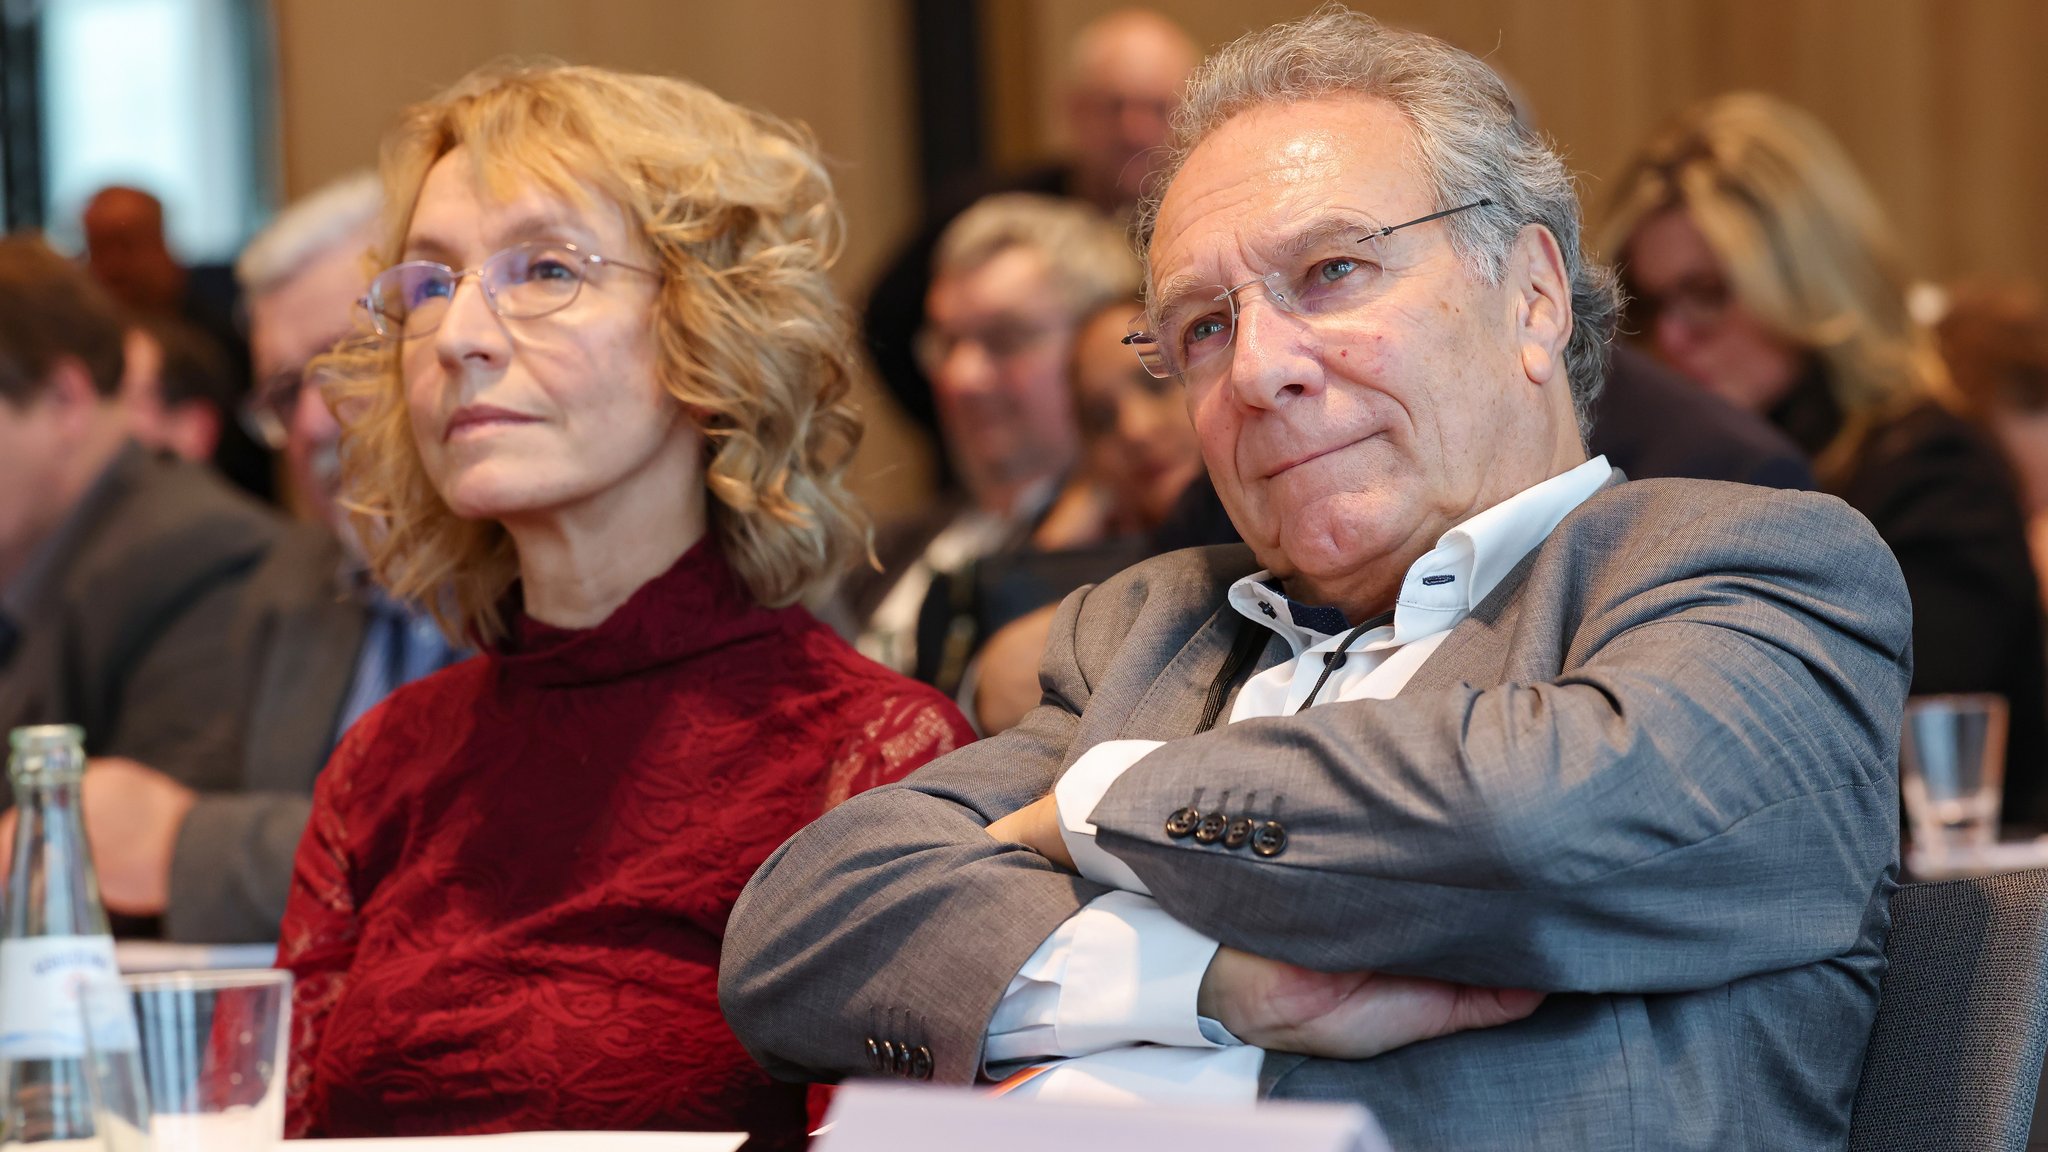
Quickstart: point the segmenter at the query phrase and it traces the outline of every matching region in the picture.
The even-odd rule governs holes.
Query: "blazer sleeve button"
[[[1190,806],[1181,808],[1170,815],[1165,824],[1165,831],[1168,836],[1175,839],[1184,839],[1194,832],[1201,818],[1201,812]]]
[[[1243,847],[1249,840],[1256,826],[1256,822],[1250,818],[1241,816],[1230,822],[1223,836],[1223,844],[1228,849],[1238,849]]]
[[[897,1076],[909,1078],[913,1064],[912,1047],[905,1043],[898,1046],[893,1061],[893,1071]]]
[[[1223,837],[1228,820],[1221,812],[1212,812],[1202,817],[1193,834],[1194,839],[1200,844],[1213,844]]]
[[[884,1071],[883,1056],[880,1044],[874,1037],[870,1036],[865,1039],[865,1048],[868,1066],[871,1071],[878,1072]]]
[[[1250,845],[1253,852],[1259,856],[1269,858],[1281,854],[1287,847],[1288,835],[1283,825],[1278,821],[1266,821],[1250,833]]]
[[[928,1047],[921,1045],[912,1050],[910,1076],[915,1080],[926,1081],[931,1079],[935,1070],[935,1062]]]

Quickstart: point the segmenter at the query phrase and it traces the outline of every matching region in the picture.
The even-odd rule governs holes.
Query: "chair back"
[[[1902,1152],[1968,1150],[2024,1152],[2048,1041],[2048,868],[1993,876],[1904,886],[1892,896],[1887,974],[1852,1114],[1850,1152]]]

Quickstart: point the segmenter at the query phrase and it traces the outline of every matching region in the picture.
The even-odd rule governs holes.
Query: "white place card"
[[[1351,1104],[1263,1103],[1253,1108],[1194,1105],[1184,1102],[1156,1105],[1065,1104],[1001,1098],[965,1089],[855,1082],[839,1087],[825,1126],[812,1146],[814,1152],[1040,1152],[1053,1148],[1093,1152],[1150,1152],[1191,1143],[1207,1148],[1267,1148],[1303,1152],[1391,1152],[1382,1132],[1365,1108]]]

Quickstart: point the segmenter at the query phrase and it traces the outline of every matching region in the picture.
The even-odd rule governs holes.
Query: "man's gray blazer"
[[[197,790],[220,787],[232,778],[228,767],[202,754],[213,725],[233,702],[227,634],[246,582],[278,534],[277,519],[200,466],[148,453],[131,444],[123,449],[68,517],[20,611],[21,642],[9,658],[0,658],[0,731],[28,724],[71,723],[84,727],[88,755],[131,757],[147,765],[171,764],[170,775]],[[9,785],[0,779],[0,808],[12,803]]]
[[[164,934],[177,942],[256,942],[276,939],[291,879],[294,855],[309,816],[313,783],[328,757],[367,628],[368,608],[342,585],[343,549],[327,529],[300,523],[288,529],[249,580],[228,636],[235,676],[234,707],[222,715],[202,754],[233,771],[219,789],[203,793],[187,816],[174,847]]]
[[[1058,925],[1106,889],[986,836],[985,825],[1043,795],[1086,748],[1120,736],[1170,741],[1123,776],[1094,811],[1101,845],[1128,862],[1171,915],[1230,946],[1321,970],[1375,969],[1552,993],[1532,1018],[1347,1063],[1271,1053],[1260,1079],[1271,1096],[1364,1101],[1402,1150],[1840,1148],[1876,1004],[1897,858],[1896,740],[1910,668],[1910,605],[1896,564],[1867,522],[1834,498],[1695,481],[1618,483],[1583,503],[1448,636],[1395,700],[1346,702],[1193,734],[1238,625],[1224,592],[1256,563],[1242,547],[1169,553],[1067,600],[1041,668],[1046,700],[1022,725],[837,807],[769,859],[738,902],[726,936],[720,993],[735,1033],[773,1073],[831,1078],[867,1072],[871,1039],[928,1050],[939,1081],[972,1081],[992,1010],[1023,962]],[[1228,806],[1257,791],[1256,813],[1283,821],[1290,841],[1276,857],[1168,837],[1162,825],[1182,805]],[[1258,666],[1285,658],[1273,641]]]

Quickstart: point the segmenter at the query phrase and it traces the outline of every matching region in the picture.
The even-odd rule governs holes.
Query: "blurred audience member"
[[[2028,533],[2037,576],[2048,589],[2048,303],[2037,286],[2030,283],[1986,281],[1957,285],[1946,292],[1946,307],[1936,329],[1945,362],[1976,419],[1998,439],[2014,472],[2028,521]]]
[[[802,132],[677,80],[556,66],[486,70],[407,112],[385,146],[386,223],[367,299],[381,342],[349,345],[319,365],[343,422],[343,494],[375,575],[394,596],[434,604],[452,633],[479,641],[485,654],[402,688],[348,731],[320,778],[283,925],[279,963],[295,973],[289,1115],[293,1133],[342,1136],[587,1128],[748,1130],[761,1149],[802,1147],[805,1088],[771,1081],[725,1028],[716,996],[717,962],[733,898],[780,841],[850,793],[890,780],[973,737],[943,698],[862,658],[795,602],[862,554],[863,524],[840,478],[860,430],[847,395],[858,366],[850,318],[832,295],[827,269],[840,244],[840,218],[823,164]]]
[[[1134,297],[1105,305],[1084,321],[1077,332],[1070,375],[1082,445],[1080,469],[1031,539],[1041,549],[1073,548],[1119,537],[1147,535],[1163,522],[1190,482],[1203,473],[1200,449],[1178,381],[1157,378],[1144,371],[1123,341],[1133,317],[1143,312],[1143,304]]]
[[[249,391],[248,351],[239,320],[240,301],[232,270],[224,265],[183,265],[168,248],[163,202],[144,189],[113,185],[99,191],[88,202],[81,219],[88,268],[101,285],[135,316],[147,320],[183,321],[215,344],[226,366],[232,394],[226,409],[231,411]],[[267,501],[275,494],[271,458],[240,427],[224,422],[214,454],[215,465],[237,486]]]
[[[287,210],[247,248],[237,269],[252,303],[252,342],[265,389],[263,407],[313,520],[289,527],[250,576],[226,636],[236,678],[212,732],[189,756],[167,757],[87,774],[84,787],[88,811],[120,811],[120,822],[87,825],[107,903],[135,914],[162,915],[164,936],[184,943],[276,940],[315,777],[346,727],[401,683],[437,670],[458,657],[430,619],[391,600],[368,582],[359,552],[339,530],[334,501],[336,427],[316,389],[301,387],[307,362],[351,332],[351,308],[366,286],[364,263],[381,203],[381,185],[367,174],[320,192]],[[205,776],[211,787],[200,792],[177,781]]]
[[[1989,691],[2005,696],[2012,707],[2004,813],[2013,820],[2035,820],[2048,742],[2048,675],[2044,675],[2040,592],[2028,554],[2019,502],[1994,444],[1957,414],[1962,405],[1929,335],[1908,313],[1904,269],[1878,202],[1841,147],[1813,116],[1762,94],[1731,94],[1694,107],[1659,133],[1621,185],[1604,250],[1618,258],[1633,302],[1627,322],[1669,363],[1717,394],[1770,417],[1810,454],[1822,485],[1867,515],[1896,554],[1914,600],[1914,693]]]
[[[1076,461],[1080,443],[1067,375],[1077,324],[1107,301],[1123,299],[1136,290],[1137,264],[1124,231],[1084,203],[1012,192],[988,198],[954,221],[936,252],[925,327],[916,336],[920,360],[933,378],[945,447],[963,486],[961,493],[938,500],[930,513],[877,535],[881,574],[859,573],[845,587],[846,604],[862,626],[857,644],[863,653],[892,668],[935,683],[956,682],[968,650],[942,655],[919,643],[919,618],[936,574],[954,572],[978,558],[1021,545],[1037,527]]]
[[[1147,9],[1123,9],[1106,14],[1084,27],[1069,47],[1060,101],[1070,153],[1065,159],[1020,173],[977,177],[928,204],[923,226],[890,263],[868,295],[864,321],[867,344],[881,378],[907,413],[924,428],[943,437],[943,422],[934,401],[930,370],[917,356],[913,338],[923,322],[938,239],[955,217],[982,197],[998,192],[1029,192],[1078,199],[1123,222],[1164,159],[1169,117],[1202,52],[1187,33],[1167,17]]]
[[[1198,441],[1178,381],[1158,378],[1145,371],[1123,340],[1143,304],[1133,297],[1104,306],[1082,324],[1077,335],[1071,375],[1083,444],[1081,468],[1032,538],[1034,548],[1077,550],[1121,539],[1143,540],[1159,529],[1193,482],[1207,483]],[[1081,585],[1102,580],[1153,551],[1144,546],[1125,551],[1102,547],[1071,555],[1100,559],[1098,564],[1070,563],[1056,572],[1071,577],[1055,585],[1040,579],[1042,605],[1013,619],[984,619],[989,633],[962,694],[979,733],[993,735],[1014,726],[1040,699],[1038,669],[1058,600]]]
[[[124,339],[125,365],[119,394],[129,417],[130,435],[147,448],[170,453],[195,464],[212,461],[236,398],[234,379],[218,347],[206,336],[177,321],[157,319],[131,324]]]
[[[62,722],[83,725],[90,755],[188,764],[187,786],[206,787],[217,767],[189,755],[230,697],[226,637],[238,595],[277,531],[270,517],[203,469],[149,453],[130,440],[128,415],[118,397],[123,365],[123,322],[115,305],[80,269],[33,238],[0,239],[0,732],[18,725]],[[96,805],[88,808],[89,830],[125,832],[117,812]],[[111,894],[107,906],[117,913],[137,910]],[[138,849],[168,854],[169,844],[138,845]],[[89,787],[106,768],[103,761],[88,773]]]

